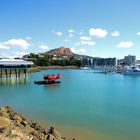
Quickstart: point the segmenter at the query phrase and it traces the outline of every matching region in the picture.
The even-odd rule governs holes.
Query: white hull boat
[[[136,67],[131,67],[122,72],[123,75],[140,75],[140,69]]]

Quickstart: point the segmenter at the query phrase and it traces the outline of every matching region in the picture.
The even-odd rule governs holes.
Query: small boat
[[[61,81],[57,81],[60,77],[60,73],[58,73],[56,77],[54,74],[52,75],[45,74],[44,76],[44,80],[42,81],[34,81],[35,84],[39,84],[40,85],[45,84],[43,85],[48,84],[52,84],[61,83]]]
[[[80,67],[81,70],[91,70],[93,68],[89,67]]]
[[[122,74],[125,75],[140,75],[140,69],[134,66],[132,67],[130,67],[123,71]]]
[[[44,85],[47,84],[52,84],[61,83],[61,81],[36,81],[33,83],[41,85],[44,84]]]

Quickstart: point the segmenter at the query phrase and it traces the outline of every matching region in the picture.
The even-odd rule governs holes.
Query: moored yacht
[[[85,70],[91,70],[93,68],[85,66],[84,67],[80,67],[80,69]]]
[[[140,69],[137,67],[133,66],[133,67],[126,68],[122,73],[122,74],[127,75],[140,75]]]

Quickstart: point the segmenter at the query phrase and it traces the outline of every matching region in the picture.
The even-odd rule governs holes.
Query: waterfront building
[[[33,64],[34,63],[30,61],[26,61],[18,59],[0,59],[0,76],[1,78],[4,74],[6,77],[11,77],[11,74],[14,73],[15,73],[16,77],[18,77],[22,74],[20,73],[24,73],[26,77],[26,73],[29,67],[30,68]]]
[[[93,58],[93,64],[92,62],[93,66],[94,67],[112,67],[116,66],[117,62],[116,58]]]
[[[117,62],[116,58],[102,58],[96,57],[92,58],[88,57],[84,57],[82,63],[83,66],[96,67],[94,68],[99,67],[112,67],[116,66]]]
[[[93,62],[93,58],[89,57],[83,57],[82,64],[84,66],[92,67]]]
[[[140,68],[140,60],[136,60],[135,66],[139,68]]]
[[[135,65],[136,60],[136,56],[133,56],[129,55],[124,57],[124,61],[125,65],[129,66],[134,65]]]
[[[125,63],[124,59],[117,59],[117,64],[118,66],[122,66],[126,64]]]

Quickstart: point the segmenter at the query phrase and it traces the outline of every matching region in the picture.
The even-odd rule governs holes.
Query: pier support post
[[[26,76],[27,70],[25,68],[24,70],[25,78]]]
[[[15,74],[17,78],[17,70],[15,68]]]
[[[2,69],[0,72],[0,77],[2,77]]]
[[[11,76],[12,70],[10,68],[10,70],[9,74],[11,78]]]
[[[8,76],[7,69],[5,70],[6,78],[8,78]]]
[[[20,68],[18,72],[18,77],[20,77]]]

